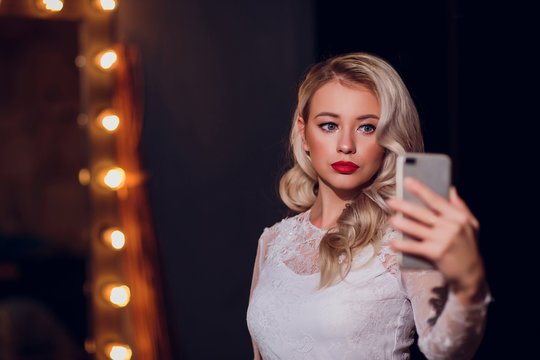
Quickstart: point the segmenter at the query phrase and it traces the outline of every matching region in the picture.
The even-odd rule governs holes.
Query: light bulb
[[[108,115],[102,118],[102,124],[105,129],[111,132],[115,131],[117,128],[119,124],[119,117],[116,115]]]
[[[116,284],[114,285],[110,285],[105,288],[104,293],[104,298],[112,304],[118,307],[124,307],[129,304],[131,295],[129,287],[125,285],[120,285]]]
[[[36,3],[39,9],[55,12],[60,11],[61,11],[63,7],[63,1],[61,0],[37,0]]]
[[[108,344],[105,351],[108,358],[112,360],[127,360],[131,359],[132,355],[132,351],[130,347],[126,344],[112,343],[113,344]]]
[[[118,128],[120,121],[119,117],[111,110],[103,110],[98,116],[98,122],[101,127],[110,132],[113,132]]]
[[[101,172],[101,178],[104,185],[112,190],[116,190],[124,186],[125,182],[126,175],[124,170],[118,167],[115,167]]]
[[[102,234],[102,239],[107,245],[116,250],[120,250],[124,247],[125,243],[125,236],[123,232],[118,228],[113,227],[105,230]]]
[[[85,168],[82,169],[81,168],[78,174],[79,183],[84,186],[88,185],[90,183],[91,179],[91,175],[89,170]]]
[[[99,9],[106,11],[110,11],[115,9],[116,7],[116,1],[114,0],[96,0],[95,3]]]
[[[117,62],[118,58],[117,53],[113,50],[107,50],[99,53],[96,57],[96,62],[101,69],[106,70],[110,70],[114,68]]]

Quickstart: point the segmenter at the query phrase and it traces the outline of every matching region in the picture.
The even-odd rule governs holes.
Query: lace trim
[[[400,270],[396,253],[395,253],[390,249],[389,244],[390,241],[397,236],[397,231],[390,228],[388,228],[382,238],[379,250],[377,257],[389,273],[396,276],[400,274]]]
[[[288,244],[284,249],[282,262],[294,272],[300,275],[312,275],[321,271],[318,262],[319,252],[319,244],[326,231],[316,227],[310,222],[310,209],[296,217],[289,233]]]
[[[321,272],[318,261],[319,255],[319,244],[326,231],[315,226],[311,223],[310,219],[311,209],[294,217],[288,218],[283,220],[278,224],[280,231],[280,236],[276,236],[270,241],[266,261],[280,262],[284,264],[295,273],[299,275],[311,275]],[[399,267],[396,254],[391,251],[388,245],[389,241],[398,234],[389,228],[383,236],[379,245],[375,247],[378,259],[391,274],[395,275],[399,275]],[[342,263],[343,257],[338,260]]]

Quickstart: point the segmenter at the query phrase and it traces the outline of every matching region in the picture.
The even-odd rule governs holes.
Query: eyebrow
[[[321,112],[315,116],[315,118],[320,117],[326,116],[334,118],[339,118],[339,115],[329,112]],[[372,114],[365,114],[355,119],[358,120],[363,120],[371,118],[375,118],[375,119],[379,120],[379,116]]]

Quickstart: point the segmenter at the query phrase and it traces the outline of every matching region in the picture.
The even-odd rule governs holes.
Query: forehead
[[[332,81],[321,86],[313,95],[310,104],[310,113],[320,111],[329,111],[349,113],[371,113],[380,114],[380,108],[378,100],[371,90],[362,85],[345,85],[338,81]]]

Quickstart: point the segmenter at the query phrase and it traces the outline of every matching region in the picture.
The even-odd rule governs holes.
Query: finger
[[[457,190],[453,185],[450,190],[449,197],[450,204],[454,206],[456,208],[466,213],[469,218],[469,222],[474,229],[477,230],[479,229],[479,222],[473,214],[469,208],[460,196],[458,195]]]
[[[431,228],[425,225],[415,221],[406,218],[401,216],[391,216],[388,220],[389,223],[393,228],[406,234],[409,236],[422,240],[429,238],[431,233]]]
[[[457,192],[457,190],[455,186],[450,187],[449,195],[449,199],[450,203],[456,207],[469,213],[471,213],[468,207],[465,203],[459,196]]]
[[[412,240],[396,240],[389,243],[393,251],[424,257],[428,259],[433,259],[434,248],[430,244]]]
[[[469,219],[473,217],[468,208],[466,211],[451,204],[450,201],[442,197],[427,186],[416,179],[412,178],[405,178],[405,184],[409,190],[421,200],[427,206],[442,216],[455,222],[462,223],[469,223]],[[475,221],[474,221],[470,222],[472,226]]]
[[[400,199],[390,198],[386,202],[389,207],[393,210],[397,212],[401,213],[410,218],[414,219],[423,223],[430,226],[434,225],[438,217],[429,209],[424,206],[416,204],[406,201]]]

